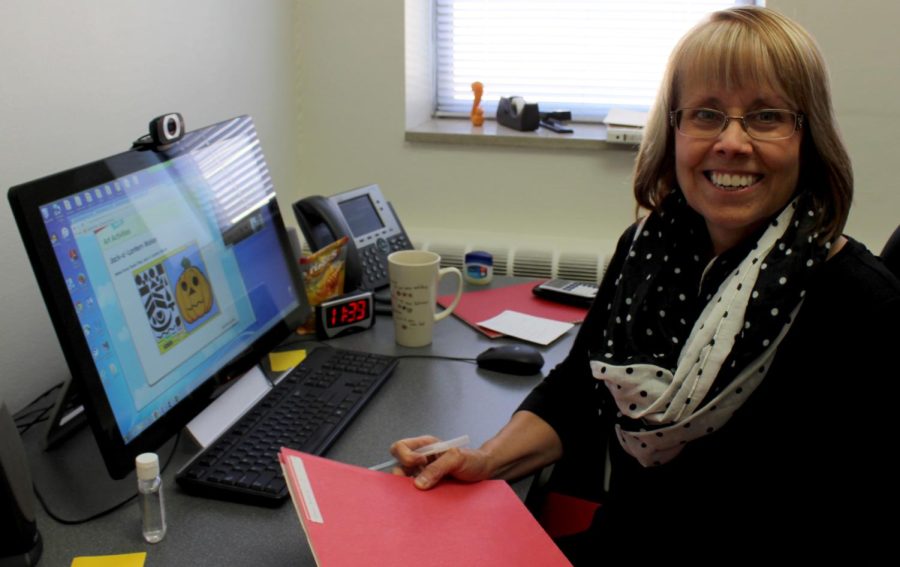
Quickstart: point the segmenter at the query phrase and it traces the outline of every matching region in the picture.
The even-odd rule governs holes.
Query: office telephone
[[[377,290],[389,285],[387,262],[387,255],[394,251],[413,248],[410,241],[390,203],[385,199],[378,185],[373,184],[328,197],[310,196],[294,203],[293,209],[306,242],[314,251],[346,235],[350,238],[347,251],[345,290]]]

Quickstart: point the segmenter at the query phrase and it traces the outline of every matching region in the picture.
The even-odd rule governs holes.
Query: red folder
[[[370,565],[394,565],[421,564],[432,567],[443,566],[479,565],[527,567],[567,566],[571,565],[504,480],[473,483],[443,482],[431,490],[422,491],[414,487],[411,479],[349,465],[284,448],[280,457],[295,507],[318,565],[332,567]],[[296,460],[300,461],[308,483],[304,490],[296,473]]]
[[[500,333],[480,327],[478,323],[498,315],[507,309],[534,316],[570,323],[582,323],[588,310],[585,308],[558,303],[535,296],[532,290],[537,282],[533,281],[509,286],[465,292],[462,297],[453,314],[479,331],[492,338],[501,337]],[[452,295],[438,296],[437,302],[444,307],[450,304],[455,296]]]

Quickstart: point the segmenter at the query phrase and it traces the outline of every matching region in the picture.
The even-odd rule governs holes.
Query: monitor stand
[[[84,519],[104,511],[136,494],[136,479],[133,471],[123,479],[115,480],[109,476],[91,429],[80,426],[85,422],[83,410],[75,419],[64,419],[72,413],[61,410],[71,404],[62,399],[77,399],[77,391],[69,380],[63,387],[54,410],[53,423],[43,436],[37,427],[23,435],[35,486],[51,512],[66,520]],[[277,374],[258,364],[237,380],[186,426],[187,437],[197,444],[181,442],[175,447],[176,437],[168,441],[157,450],[161,464],[165,464],[174,450],[178,451],[170,465],[170,475],[197,454],[198,447],[205,448],[264,396],[285,373]]]
[[[46,450],[54,448],[86,424],[86,416],[79,389],[70,377],[63,382],[48,420],[42,447]]]
[[[136,494],[136,478],[133,472],[121,480],[114,480],[109,475],[91,429],[83,427],[68,433],[64,443],[57,443],[51,451],[42,450],[43,441],[39,428],[34,428],[24,434],[23,438],[35,488],[53,514],[66,520],[78,520],[87,518],[111,508]],[[161,463],[165,464],[174,448],[174,438],[166,442],[158,451]],[[176,466],[177,457],[170,466]]]

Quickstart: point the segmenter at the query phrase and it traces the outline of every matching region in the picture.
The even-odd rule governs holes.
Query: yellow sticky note
[[[288,370],[300,364],[305,359],[307,354],[303,348],[298,350],[294,350],[277,352],[272,352],[269,354],[269,358],[272,370],[278,372]]]
[[[146,552],[139,552],[127,554],[99,556],[86,556],[74,558],[70,567],[143,567],[145,562]]]

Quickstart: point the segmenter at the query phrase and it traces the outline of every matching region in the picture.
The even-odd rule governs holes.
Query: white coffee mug
[[[409,347],[419,347],[429,345],[432,341],[434,323],[450,315],[459,303],[463,289],[461,272],[455,267],[439,268],[440,256],[434,252],[417,250],[402,250],[388,255],[388,269],[390,282],[392,313],[397,344]],[[436,302],[438,282],[444,276],[452,273],[458,278],[454,301],[445,309],[436,313]]]

